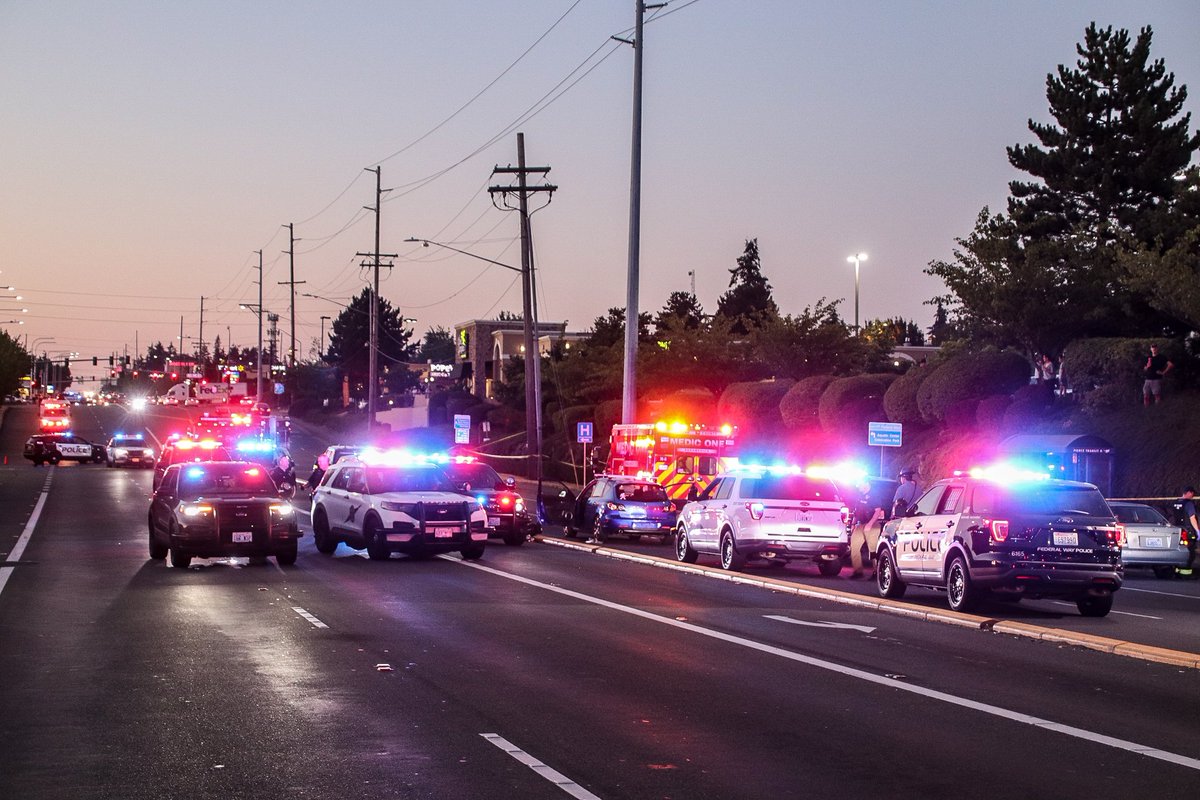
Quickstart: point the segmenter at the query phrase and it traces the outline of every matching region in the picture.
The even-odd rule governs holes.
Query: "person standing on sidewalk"
[[[1197,537],[1200,532],[1200,527],[1198,523],[1195,499],[1195,487],[1187,486],[1182,493],[1181,506],[1182,527],[1188,533],[1188,547],[1189,553],[1186,566],[1178,570],[1180,577],[1197,578],[1194,567],[1197,545]]]
[[[861,495],[853,511],[854,526],[849,541],[851,561],[853,569],[850,579],[859,579],[863,577],[863,566],[862,549],[864,542],[867,546],[869,555],[873,555],[877,547],[881,524],[885,515],[880,503],[873,498],[870,481],[865,479],[858,485]]]

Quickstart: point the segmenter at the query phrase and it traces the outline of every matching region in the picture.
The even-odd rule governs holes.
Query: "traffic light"
[[[93,367],[98,366],[98,357],[93,356],[92,359],[92,363]]]
[[[114,359],[114,355],[110,355],[108,360],[109,362],[109,366],[112,367],[115,365]]]

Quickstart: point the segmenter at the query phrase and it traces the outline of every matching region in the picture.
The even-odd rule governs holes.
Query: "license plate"
[[[130,460],[133,463],[138,463],[141,461],[140,457],[131,457]]]
[[[253,533],[249,531],[238,531],[232,533],[232,543],[251,543],[253,540]]]
[[[1163,537],[1141,537],[1142,547],[1151,548],[1163,548],[1167,546]]]
[[[1053,532],[1053,544],[1057,546],[1078,546],[1078,534],[1075,532]]]
[[[452,538],[454,534],[454,530],[437,530],[433,533],[435,538]]]
[[[488,526],[498,526],[500,522],[500,518],[495,516],[488,516]]]
[[[656,529],[660,526],[655,522],[646,521],[648,522],[634,522],[631,526],[635,529]]]

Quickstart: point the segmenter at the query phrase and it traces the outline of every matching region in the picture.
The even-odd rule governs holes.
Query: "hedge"
[[[883,402],[885,412],[890,421],[910,425],[922,424],[924,422],[917,401],[918,391],[927,378],[935,371],[936,367],[928,365],[918,365],[911,368],[893,382],[884,395]]]
[[[831,433],[855,435],[861,430],[865,439],[868,421],[883,421],[883,397],[888,388],[899,376],[892,373],[878,373],[835,379],[821,396],[818,413],[821,427]]]
[[[964,352],[948,359],[934,368],[917,390],[917,404],[923,419],[931,423],[974,424],[977,401],[990,395],[1009,394],[1028,384],[1032,373],[1032,367],[1025,357],[1013,351],[984,350],[975,352]]]
[[[771,381],[731,383],[722,394],[717,407],[718,415],[722,421],[738,426],[743,436],[767,435],[782,428],[783,422],[780,412],[780,402],[796,382],[790,379]]]
[[[801,429],[815,427],[819,424],[819,405],[822,394],[836,378],[832,375],[814,375],[799,380],[784,396],[780,402],[780,411],[784,424],[791,429]]]

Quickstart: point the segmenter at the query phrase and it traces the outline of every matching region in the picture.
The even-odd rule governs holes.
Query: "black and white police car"
[[[902,517],[886,522],[878,544],[876,578],[880,596],[898,599],[910,584],[943,590],[953,611],[970,611],[988,592],[1007,599],[1058,597],[1074,601],[1083,616],[1102,617],[1110,612],[1114,593],[1123,585],[1122,547],[1124,534],[1103,496],[1093,484],[1059,480],[1019,470],[1001,467],[975,470],[935,482]]]
[[[103,463],[107,455],[105,447],[75,434],[67,432],[59,433],[36,434],[30,437],[25,443],[23,455],[37,466],[47,463],[54,465],[64,461],[74,461],[82,463]]]

